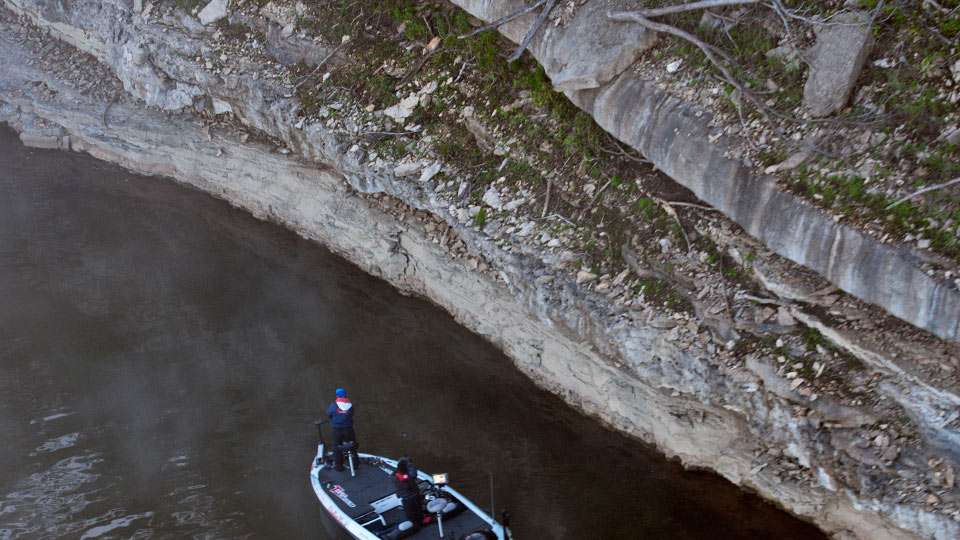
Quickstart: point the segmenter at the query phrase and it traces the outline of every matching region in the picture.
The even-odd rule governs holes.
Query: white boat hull
[[[356,540],[380,540],[378,536],[358,523],[344,512],[327,492],[320,483],[319,474],[326,466],[323,459],[324,451],[324,445],[320,444],[311,465],[310,478],[311,484],[318,499],[326,512],[349,534]],[[504,527],[469,500],[455,490],[445,485],[442,490],[452,496],[468,510],[472,512],[489,525],[498,540],[506,540],[510,538],[505,531]],[[397,461],[392,459],[370,454],[359,453],[359,457],[378,460],[391,467],[397,467]],[[418,471],[418,478],[429,483],[433,484],[433,477],[422,471]]]

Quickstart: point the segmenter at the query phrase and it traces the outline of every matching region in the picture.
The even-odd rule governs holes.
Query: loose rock
[[[585,270],[581,270],[577,272],[576,279],[576,284],[581,284],[591,282],[597,279],[597,275]]]
[[[198,18],[202,24],[207,25],[214,23],[226,17],[229,4],[229,0],[212,0],[198,13]]]
[[[873,44],[869,15],[863,12],[849,12],[831,19],[831,24],[822,26],[817,31],[817,43],[811,51],[813,58],[809,75],[804,90],[803,104],[813,117],[827,116],[842,109],[846,104]]]

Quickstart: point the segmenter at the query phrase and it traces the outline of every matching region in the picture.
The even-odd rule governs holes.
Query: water
[[[0,130],[0,440],[0,538],[339,538],[338,530],[322,515],[308,482],[307,469],[316,446],[313,424],[338,385],[347,387],[357,405],[357,429],[363,449],[387,455],[412,454],[423,470],[449,473],[453,484],[484,507],[489,505],[489,472],[494,470],[496,507],[510,509],[519,539],[668,538],[818,538],[820,533],[710,474],[686,472],[639,443],[605,430],[532,385],[497,350],[424,301],[406,297],[321,248],[273,225],[263,223],[206,195],[165,180],[139,177],[84,156],[25,149],[6,128]]]

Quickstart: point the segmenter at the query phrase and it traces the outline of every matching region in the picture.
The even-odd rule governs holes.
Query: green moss
[[[373,149],[382,156],[394,159],[400,159],[409,153],[406,142],[401,137],[386,137],[374,143]]]
[[[935,181],[945,181],[960,176],[960,146],[944,143],[942,145],[930,152],[929,156],[923,161],[923,165],[928,168],[931,174],[930,178]]]
[[[801,336],[806,348],[810,352],[815,352],[818,345],[819,346],[824,348],[829,345],[828,340],[817,330],[810,327],[805,327],[801,332]]]
[[[949,37],[954,37],[960,35],[960,17],[953,17],[955,18],[948,19],[942,22],[939,27],[941,33]]]
[[[939,98],[939,91],[935,88],[926,88],[919,91],[919,95],[914,95],[913,99],[900,103],[896,115],[899,120],[909,126],[922,138],[933,138],[939,135],[943,124],[943,118],[950,110],[949,104]],[[913,89],[917,88],[918,82],[913,82]]]
[[[692,311],[692,306],[681,293],[680,293],[668,282],[658,278],[639,278],[634,290],[638,293],[642,293],[648,302],[661,305],[675,311]]]
[[[498,35],[492,32],[488,32],[477,35],[466,41],[469,51],[472,55],[479,69],[489,73],[498,73],[505,69],[505,61],[499,57]]]
[[[774,147],[766,147],[757,154],[758,161],[765,167],[781,163],[787,158],[786,150]]]
[[[538,182],[541,178],[539,173],[531,165],[525,161],[519,160],[509,160],[502,173],[509,178],[524,183]]]
[[[450,126],[444,136],[439,137],[435,149],[438,155],[449,161],[467,169],[474,169],[485,166],[495,167],[497,163],[477,148],[472,134],[461,125],[457,124]]]
[[[391,9],[391,14],[394,20],[400,23],[404,26],[404,36],[410,40],[423,40],[431,38],[431,30],[427,25],[417,14],[413,5],[398,6]]]
[[[320,96],[316,89],[312,85],[304,84],[296,89],[296,95],[304,114],[313,114],[317,112],[323,104]]]
[[[477,214],[474,217],[473,221],[475,226],[481,229],[484,227],[487,221],[487,212],[485,207],[481,207]]]
[[[840,211],[852,217],[881,223],[886,231],[897,237],[910,234],[930,239],[932,247],[942,254],[951,257],[960,258],[960,243],[953,231],[930,227],[931,221],[943,222],[950,218],[960,222],[960,211],[945,211],[919,204],[915,201],[905,201],[889,209],[895,200],[881,193],[869,192],[865,179],[855,176],[840,176],[821,178],[814,175],[805,167],[801,167],[792,175],[790,186],[794,191],[819,201],[822,206]],[[950,172],[957,166],[955,162],[944,159],[940,165]],[[947,207],[957,201],[950,198]],[[938,194],[944,198],[949,198],[946,194]],[[929,196],[939,196],[934,192]]]
[[[542,66],[535,65],[519,74],[516,85],[521,89],[529,91],[533,102],[537,106],[548,110],[557,115],[570,112],[572,106],[566,98],[554,89]]]
[[[635,203],[637,211],[643,218],[649,221],[657,218],[662,211],[658,205],[651,199],[646,197],[641,197]]]
[[[395,101],[395,86],[397,81],[391,77],[381,73],[379,73],[360,78],[356,81],[356,87],[369,99],[378,105],[383,106],[391,104]]]

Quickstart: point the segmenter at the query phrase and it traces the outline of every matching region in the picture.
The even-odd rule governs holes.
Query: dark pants
[[[402,506],[407,519],[413,523],[415,527],[419,527],[422,525],[423,517],[423,512],[420,494],[412,495],[401,499]]]
[[[341,428],[335,428],[333,430],[333,444],[335,459],[335,467],[338,471],[343,469],[344,454],[341,445],[347,442],[353,442],[354,446],[352,451],[355,455],[354,463],[355,467],[359,464],[356,454],[358,447],[353,427]]]

